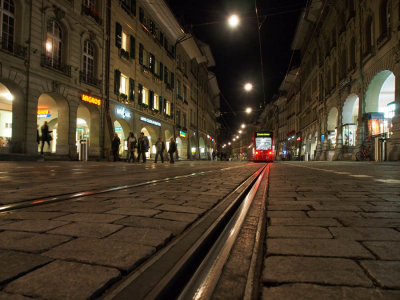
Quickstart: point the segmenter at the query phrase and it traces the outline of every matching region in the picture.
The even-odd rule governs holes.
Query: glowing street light
[[[250,83],[246,83],[244,86],[245,91],[249,92],[253,89],[253,85]]]
[[[235,15],[231,15],[228,19],[228,23],[230,27],[235,28],[237,27],[240,21],[238,16],[234,14]]]
[[[228,142],[228,145],[231,145],[231,142]]]
[[[243,129],[247,126],[244,124],[242,124],[241,127]]]
[[[239,139],[239,136],[236,136],[236,139]]]
[[[242,130],[237,131],[239,132],[240,135],[242,132]]]
[[[253,111],[252,110],[249,106],[248,108],[246,108],[245,112],[249,114]]]
[[[235,142],[236,140],[234,137],[232,141]]]

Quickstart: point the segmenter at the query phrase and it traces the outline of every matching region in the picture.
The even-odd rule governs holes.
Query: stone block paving
[[[399,165],[362,164],[355,162],[338,163],[318,162],[282,162],[271,165],[267,206],[267,227],[266,248],[262,276],[262,299],[294,299],[400,299],[400,178]]]
[[[208,173],[139,187],[49,204],[26,208],[12,212],[0,214],[0,299],[91,299],[97,297],[113,284],[122,278],[156,253],[215,206],[249,176],[262,166],[258,164],[232,163],[224,164],[233,168],[226,170],[206,162]],[[140,166],[139,173],[130,178],[129,185],[151,179],[166,177],[167,171],[158,174],[159,169],[149,169],[147,175],[142,171],[147,167]],[[124,169],[112,179],[107,178],[107,185],[121,185],[118,176],[127,184],[125,171],[130,165],[117,163]],[[97,175],[103,171],[103,167],[95,168],[89,165],[89,171],[83,174],[82,180],[94,181]],[[194,172],[190,164],[185,168],[182,164],[184,170],[178,168],[168,171],[168,177]],[[65,191],[66,186],[59,190],[60,181],[56,181],[53,186],[47,182],[48,196]],[[63,165],[63,173],[69,174],[74,171],[67,172]],[[23,183],[23,178],[19,176],[17,182]],[[22,191],[18,190],[14,195],[21,195]],[[10,202],[18,202],[17,196]],[[41,191],[40,196],[46,196],[45,192]],[[72,178],[68,176],[67,185]],[[40,173],[38,177],[48,175]],[[28,198],[28,194],[19,199]],[[27,176],[25,184],[30,180]],[[41,179],[36,177],[35,182]]]

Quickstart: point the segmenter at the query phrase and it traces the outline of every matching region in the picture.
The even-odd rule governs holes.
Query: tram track
[[[210,298],[216,285],[223,266],[226,261],[239,233],[254,198],[262,180],[269,168],[268,163],[250,176],[199,220],[193,224],[182,234],[173,240],[166,246],[128,275],[114,287],[105,293],[102,298],[106,300],[133,299],[206,299]]]
[[[98,190],[80,191],[69,193],[62,193],[54,195],[35,198],[20,201],[2,205],[0,205],[0,214],[6,212],[10,212],[24,208],[35,207],[35,206],[48,204],[65,201],[77,199],[82,197],[86,197],[123,190],[155,184],[186,178],[198,176],[203,176],[210,173],[219,171],[230,170],[239,167],[230,167],[214,170],[194,172],[188,174],[172,176],[160,179],[154,179],[141,182],[133,184],[129,184],[114,186],[109,187]]]

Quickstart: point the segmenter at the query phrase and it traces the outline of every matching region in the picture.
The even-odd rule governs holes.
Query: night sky
[[[256,110],[260,108],[264,100],[262,83],[257,20],[255,12],[255,0],[166,0],[181,25],[187,32],[191,32],[199,39],[210,45],[216,64],[211,70],[216,73],[217,78],[221,92],[221,111],[226,112],[220,120],[224,128],[232,132],[236,131],[242,122],[250,122],[256,117],[257,111],[251,118],[243,112],[245,107],[249,106]],[[266,101],[268,103],[277,92],[282,81],[288,69],[292,51],[290,47],[301,12],[308,0],[258,0],[257,5],[261,27],[261,39]],[[233,13],[238,14],[241,19],[240,25],[235,29],[229,28],[225,20]],[[254,88],[251,93],[247,93],[243,90],[243,86],[246,81],[253,82]],[[297,53],[294,57],[294,65],[296,63]]]

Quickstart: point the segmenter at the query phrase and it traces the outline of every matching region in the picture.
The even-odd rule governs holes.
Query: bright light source
[[[245,91],[249,92],[250,91],[253,89],[253,85],[250,83],[246,83],[244,86]]]
[[[242,124],[241,127],[242,128],[244,129],[246,126],[245,124]]]
[[[252,110],[249,106],[248,108],[246,108],[245,112],[249,114],[250,112],[251,114]]]
[[[238,16],[236,15],[231,15],[228,20],[228,23],[230,27],[234,28],[238,26],[239,22],[240,21]]]
[[[239,139],[239,136],[236,136],[236,139]]]
[[[234,137],[232,141],[235,142],[236,140]]]
[[[231,142],[228,142],[228,145],[231,145]]]
[[[237,131],[239,132],[240,135],[242,132],[242,130]]]
[[[47,52],[51,52],[52,50],[52,45],[51,41],[47,41],[46,44],[46,48]]]

